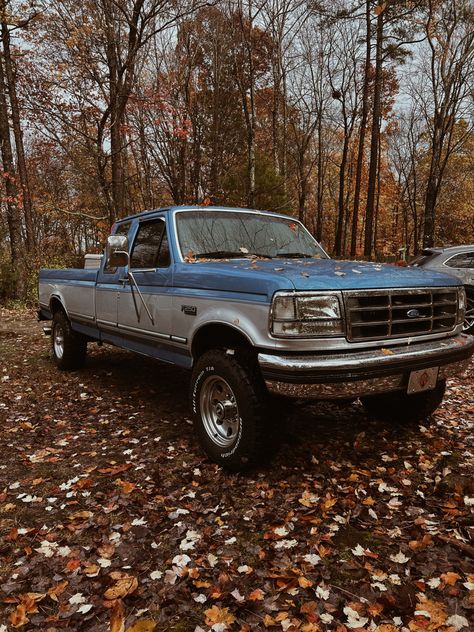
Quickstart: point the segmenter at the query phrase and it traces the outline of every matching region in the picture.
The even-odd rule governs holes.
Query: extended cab
[[[287,216],[252,210],[211,207],[177,207],[150,211],[120,220],[114,226],[102,259],[89,258],[87,269],[41,270],[39,284],[40,320],[52,320],[51,334],[53,358],[60,369],[75,369],[83,366],[88,342],[105,342],[192,370],[190,397],[197,433],[209,457],[233,470],[256,462],[275,440],[274,419],[266,413],[267,405],[279,396],[327,399],[360,399],[370,413],[392,420],[420,420],[429,416],[443,400],[446,378],[465,369],[474,350],[474,338],[462,333],[466,296],[461,282],[447,275],[372,263],[332,261],[301,223]]]

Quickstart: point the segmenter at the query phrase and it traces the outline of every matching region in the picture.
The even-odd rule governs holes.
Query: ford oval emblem
[[[421,315],[419,310],[417,309],[411,309],[407,311],[407,317],[410,318],[417,318]]]

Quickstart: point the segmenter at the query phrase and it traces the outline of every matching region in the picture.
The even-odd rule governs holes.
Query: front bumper
[[[297,355],[277,355],[262,353],[258,354],[258,362],[267,387],[270,392],[295,397],[306,397],[322,399],[343,399],[397,390],[406,389],[411,371],[439,366],[438,379],[444,379],[466,370],[474,350],[474,337],[460,334],[450,338],[427,342],[417,342],[410,345],[396,346],[360,351],[325,354]]]

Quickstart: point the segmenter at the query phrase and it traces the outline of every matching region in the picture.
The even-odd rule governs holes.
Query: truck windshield
[[[327,258],[326,254],[300,222],[290,219],[255,213],[207,210],[177,212],[176,217],[178,239],[182,255],[185,260],[203,258],[239,258],[248,257],[279,258]]]

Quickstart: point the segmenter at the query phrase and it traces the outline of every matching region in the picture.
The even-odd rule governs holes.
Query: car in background
[[[468,333],[474,336],[474,245],[464,245],[460,246],[456,246],[440,248],[435,247],[431,248],[423,249],[420,255],[410,262],[410,266],[420,267],[434,271],[448,273],[460,279],[463,283],[465,287],[467,297],[466,312],[463,329],[464,333]]]

